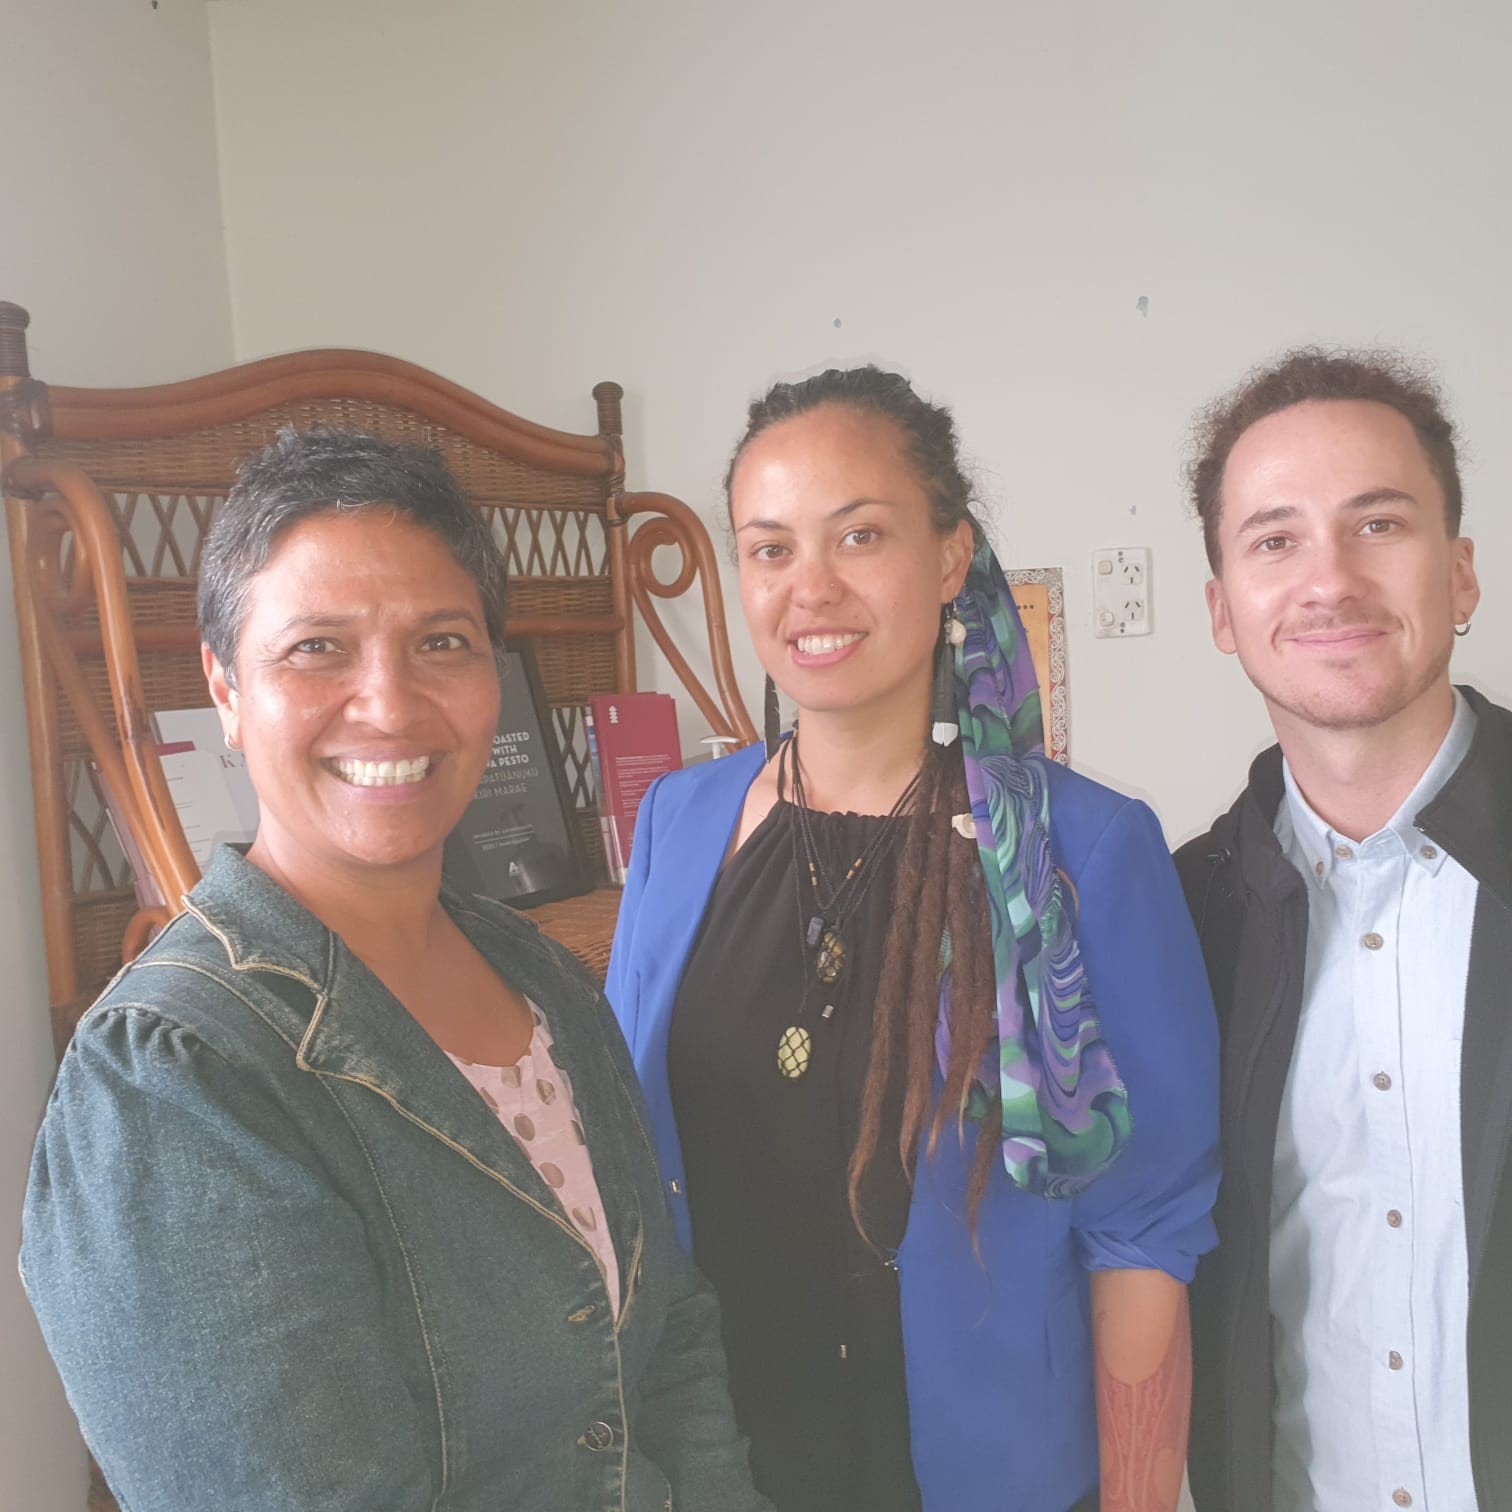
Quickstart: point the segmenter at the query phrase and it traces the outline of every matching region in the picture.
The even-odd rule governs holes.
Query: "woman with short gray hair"
[[[676,1243],[627,1051],[597,985],[568,953],[506,907],[442,887],[441,849],[485,770],[498,717],[505,571],[485,525],[435,454],[347,432],[286,433],[246,464],[205,546],[200,602],[204,667],[228,745],[243,751],[260,804],[260,826],[247,853],[222,847],[179,915],[82,1020],[64,1060],[37,1146],[26,1207],[23,1267],[28,1290],[91,1449],[124,1508],[381,1512],[553,1512],[582,1507],[753,1512],[769,1505],[754,1492],[731,1417],[714,1299]]]

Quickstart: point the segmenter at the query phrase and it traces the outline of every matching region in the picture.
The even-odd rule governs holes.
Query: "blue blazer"
[[[1050,762],[1052,850],[1079,897],[1078,938],[1106,1035],[1129,1093],[1134,1136],[1120,1163],[1075,1200],[1049,1201],[1024,1193],[997,1164],[978,1217],[979,1261],[963,1215],[970,1149],[943,1138],[933,1158],[921,1157],[898,1263],[914,1468],[927,1510],[942,1512],[1061,1512],[1097,1486],[1098,1452],[1087,1271],[1106,1268],[1159,1268],[1185,1284],[1215,1239],[1210,1213],[1217,1187],[1217,1040],[1209,989],[1188,912],[1157,821],[1147,806]],[[670,1096],[667,1057],[669,1020],[681,976],[763,751],[756,745],[727,758],[668,775],[654,783],[641,804],[606,989],[641,1077],[679,1237],[691,1246],[684,1169]],[[732,970],[741,968],[740,942],[730,942]]]

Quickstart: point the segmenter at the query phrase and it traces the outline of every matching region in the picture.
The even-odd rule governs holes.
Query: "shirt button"
[[[1392,1500],[1397,1506],[1405,1508],[1412,1505],[1413,1499],[1409,1491],[1403,1488],[1398,1488],[1392,1494]]]
[[[1373,1085],[1376,1089],[1384,1092],[1390,1089],[1392,1085],[1392,1079],[1389,1074],[1383,1071],[1378,1071],[1372,1078]]]
[[[1389,1227],[1396,1229],[1401,1227],[1403,1222],[1402,1214],[1397,1209],[1390,1209],[1386,1215],[1386,1221]]]
[[[1325,868],[1325,864],[1322,860],[1314,863],[1315,874],[1320,877],[1324,876]]]
[[[615,1430],[608,1424],[602,1421],[597,1421],[590,1424],[584,1431],[580,1441],[585,1448],[592,1452],[601,1452],[612,1447],[615,1441]]]
[[[1335,855],[1341,859],[1351,859],[1353,854],[1352,850],[1349,846],[1340,844],[1335,849]]]
[[[1390,1369],[1394,1371],[1402,1370],[1404,1361],[1402,1355],[1398,1352],[1393,1350],[1388,1353],[1388,1364]]]
[[[1431,845],[1426,845],[1421,848],[1419,853],[1422,858],[1426,860],[1433,860],[1438,856],[1438,852],[1437,848]]]
[[[1365,948],[1372,950],[1379,950],[1384,944],[1383,938],[1379,933],[1371,932],[1362,936],[1361,943]]]
[[[667,1183],[668,1190],[671,1195],[676,1196],[681,1193],[681,1184],[675,1179],[670,1179]]]

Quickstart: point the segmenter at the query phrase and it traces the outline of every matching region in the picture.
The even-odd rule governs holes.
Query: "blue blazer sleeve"
[[[1216,1022],[1200,951],[1175,871],[1156,818],[1145,804],[1130,799],[1121,804],[1093,843],[1074,880],[1078,895],[1078,938],[1108,1044],[1128,1090],[1133,1129],[1130,1145],[1118,1163],[1076,1200],[1073,1221],[1084,1265],[1090,1269],[1146,1268],[1162,1270],[1185,1284],[1193,1278],[1198,1258],[1217,1242],[1210,1214],[1218,1186],[1218,1056]]]
[[[636,927],[646,895],[655,841],[655,805],[666,774],[654,780],[644,794],[638,809],[624,889],[619,910],[604,991],[637,1062],[637,1032],[639,1011],[638,976],[635,969],[636,949]]]

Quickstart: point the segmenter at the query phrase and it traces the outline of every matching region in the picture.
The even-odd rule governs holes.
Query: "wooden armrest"
[[[632,532],[624,555],[631,596],[656,643],[716,735],[735,738],[747,745],[759,738],[739,694],[730,657],[722,592],[709,536],[701,521],[686,503],[665,493],[644,492],[619,495],[618,513],[625,522],[637,516],[650,516]],[[723,708],[708,694],[663,622],[654,600],[680,597],[697,579],[701,592],[713,673]],[[661,580],[653,565],[654,552],[665,545],[680,552],[678,572],[668,581]]]

